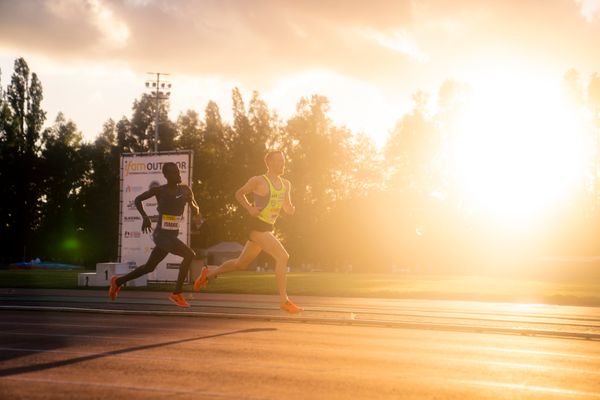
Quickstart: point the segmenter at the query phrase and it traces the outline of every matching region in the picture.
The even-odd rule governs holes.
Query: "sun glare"
[[[534,75],[496,74],[473,82],[471,100],[458,124],[454,153],[454,173],[466,205],[471,211],[481,213],[507,223],[527,224],[550,213],[582,183],[585,160],[585,129],[575,109],[562,100],[560,87]]]
[[[322,70],[308,70],[301,73],[287,76],[274,84],[273,88],[265,93],[265,97],[270,104],[277,104],[278,111],[285,117],[293,115],[297,102],[303,97],[307,98],[316,93],[325,96],[329,101],[330,108],[328,115],[336,125],[349,127],[356,133],[364,133],[370,136],[378,147],[382,147],[386,142],[389,127],[393,125],[397,117],[396,111],[406,105],[394,102],[387,98],[384,92],[368,82],[359,80],[330,71]]]

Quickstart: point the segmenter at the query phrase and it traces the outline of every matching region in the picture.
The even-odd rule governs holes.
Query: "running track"
[[[273,298],[262,296],[207,296],[192,300],[193,309],[186,313],[177,312],[164,299],[165,293],[128,292],[116,303],[106,303],[101,292],[15,291],[0,291],[0,398],[5,399],[130,399],[165,398],[188,399],[517,399],[600,399],[600,315],[597,308],[552,307],[477,303],[303,298],[307,310],[301,318],[282,315],[272,306]]]

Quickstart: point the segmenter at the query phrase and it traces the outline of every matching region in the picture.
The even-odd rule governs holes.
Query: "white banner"
[[[191,152],[172,152],[174,153],[134,154],[122,154],[121,159],[121,169],[120,173],[121,181],[119,254],[121,263],[134,263],[138,266],[143,265],[147,260],[154,246],[151,233],[141,233],[142,220],[141,216],[137,210],[134,201],[137,196],[155,186],[166,184],[166,180],[162,173],[162,165],[167,162],[173,162],[178,165],[183,183],[190,186],[191,176]],[[157,267],[154,271],[148,275],[148,280],[161,281],[176,281],[181,258],[170,253]],[[178,237],[185,243],[189,244],[190,209],[188,204],[184,213]],[[156,197],[153,197],[143,202],[144,209],[151,220],[153,230],[158,217]]]

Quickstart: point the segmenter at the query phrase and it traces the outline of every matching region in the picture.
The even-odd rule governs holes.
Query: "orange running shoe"
[[[280,309],[287,312],[291,314],[297,314],[305,310],[292,302],[288,299],[288,300],[280,305]]]
[[[195,281],[193,287],[195,291],[199,291],[201,288],[205,288],[207,286],[208,280],[207,276],[208,272],[208,267],[204,266],[201,271],[201,273]]]
[[[189,308],[191,304],[189,304],[181,293],[171,293],[170,297],[169,295],[169,300],[179,307],[184,308]]]
[[[113,301],[115,300],[119,293],[121,289],[121,286],[117,285],[117,276],[113,276],[111,279],[111,283],[110,285],[108,295],[109,293],[109,298]]]

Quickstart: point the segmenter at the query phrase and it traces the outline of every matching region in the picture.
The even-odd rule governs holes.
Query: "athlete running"
[[[295,207],[291,204],[290,193],[290,182],[282,177],[285,166],[285,159],[282,151],[272,151],[267,153],[264,159],[267,169],[266,175],[254,176],[235,193],[235,198],[245,209],[249,215],[247,222],[248,240],[239,257],[225,262],[212,271],[205,266],[194,283],[194,290],[198,291],[207,285],[208,281],[221,274],[237,270],[243,270],[258,256],[261,251],[265,251],[275,259],[275,269],[277,285],[281,301],[280,308],[289,313],[294,314],[304,311],[288,298],[286,287],[286,274],[289,255],[281,243],[273,234],[274,225],[281,210],[292,216],[295,212]],[[253,193],[253,205],[249,202],[246,195]]]
[[[193,213],[195,222],[202,218],[192,191],[187,185],[181,184],[181,178],[179,169],[175,163],[168,162],[163,165],[162,171],[167,181],[165,185],[154,187],[135,198],[135,205],[142,217],[142,233],[152,232],[151,221],[143,207],[142,202],[152,197],[156,197],[158,214],[158,220],[153,233],[153,238],[155,245],[146,263],[123,276],[119,277],[113,276],[109,290],[109,296],[111,300],[115,300],[122,286],[127,282],[153,271],[160,262],[170,253],[183,257],[179,270],[174,292],[170,294],[169,299],[178,306],[184,308],[191,307],[181,293],[183,282],[189,270],[192,260],[195,255],[194,251],[177,237],[186,203],[189,204]]]

